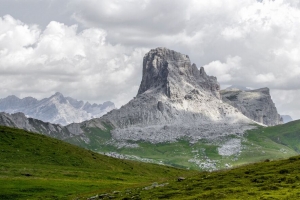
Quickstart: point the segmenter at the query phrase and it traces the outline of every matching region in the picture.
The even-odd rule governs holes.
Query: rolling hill
[[[165,166],[118,159],[98,154],[94,152],[80,148],[62,141],[38,134],[28,132],[23,130],[0,126],[0,199],[72,199],[91,196],[90,193],[101,192],[112,192],[127,187],[145,185],[154,182],[161,182],[185,174],[196,173]]]

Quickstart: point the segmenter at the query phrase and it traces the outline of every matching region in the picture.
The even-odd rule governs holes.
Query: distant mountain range
[[[28,117],[38,119],[43,121],[57,124],[66,125],[72,123],[76,123],[91,119],[100,117],[109,111],[115,108],[115,104],[109,101],[99,104],[91,104],[88,102],[79,101],[70,97],[65,97],[60,93],[58,92],[48,98],[45,98],[41,100],[38,100],[32,97],[26,97],[21,99],[13,95],[7,97],[0,100],[0,111],[12,114],[13,113],[22,112]]]

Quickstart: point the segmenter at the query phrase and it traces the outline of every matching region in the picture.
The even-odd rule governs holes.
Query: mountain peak
[[[191,64],[190,60],[188,56],[172,50],[166,48],[160,47],[155,49],[150,50],[144,57],[143,62],[143,75],[139,90],[137,95],[147,92],[161,93],[172,99],[176,99],[195,89],[205,92],[211,93],[218,98],[220,98],[219,90],[220,88],[219,84],[216,78],[211,76],[207,76],[202,66],[199,70],[195,64]]]
[[[40,100],[30,97],[26,97],[22,99],[17,98],[16,96],[12,95],[0,100],[0,111],[3,111],[9,113],[23,112],[27,116],[38,119],[44,121],[54,123],[58,123],[64,125],[74,122],[81,122],[92,118],[99,117],[103,115],[109,111],[115,108],[113,102],[101,104],[94,104],[84,103],[83,101],[79,101],[70,97],[65,97],[61,92],[57,92],[50,97]]]
[[[5,98],[7,99],[20,99],[16,96],[14,95],[10,95]]]
[[[57,92],[52,96],[55,96],[64,97],[62,93],[58,92]]]

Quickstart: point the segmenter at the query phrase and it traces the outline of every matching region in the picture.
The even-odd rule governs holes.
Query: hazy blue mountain
[[[100,117],[109,111],[115,108],[114,103],[108,101],[101,104],[91,104],[88,102],[79,101],[70,97],[65,97],[60,93],[58,92],[48,98],[45,98],[41,100],[38,100],[32,97],[26,97],[21,99],[13,95],[7,97],[0,100],[0,111],[12,114],[13,113],[22,112],[28,117],[38,119],[47,122],[55,123],[65,125],[75,122],[77,123],[94,118]]]
[[[283,121],[283,123],[287,123],[294,120],[292,118],[290,115],[281,115],[281,117]]]

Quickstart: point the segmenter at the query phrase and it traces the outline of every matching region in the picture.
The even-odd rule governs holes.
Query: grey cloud
[[[196,63],[198,67],[204,66],[209,74],[217,76],[222,85],[229,85],[233,84],[249,86],[255,88],[268,86],[276,92],[274,97],[275,103],[279,105],[279,112],[289,112],[290,105],[299,106],[296,99],[299,92],[300,64],[299,54],[300,50],[300,11],[299,2],[295,0],[277,1],[265,0],[261,1],[251,0],[240,1],[232,0],[221,1],[217,0],[207,1],[189,0],[164,1],[156,0],[130,0],[118,1],[114,0],[34,1],[9,1],[5,0],[3,5],[7,8],[5,12],[0,7],[0,15],[10,14],[24,23],[22,28],[39,31],[37,39],[30,30],[28,35],[34,38],[28,42],[27,48],[13,45],[13,41],[8,40],[0,44],[6,46],[11,52],[0,54],[0,71],[11,77],[16,76],[23,78],[17,72],[25,73],[27,78],[34,74],[41,77],[36,81],[46,87],[39,91],[38,84],[35,89],[40,94],[57,90],[75,97],[90,101],[113,100],[118,101],[120,105],[132,98],[136,93],[141,77],[142,62],[143,54],[151,48],[163,46],[189,55],[192,62]],[[289,106],[283,106],[285,101],[279,97],[280,92],[295,96]],[[18,56],[26,65],[11,62],[10,56]],[[2,86],[0,92],[2,96],[9,93],[6,87]],[[15,87],[15,92],[23,95],[17,84],[12,83]],[[30,15],[22,6],[32,6]],[[300,113],[293,113],[293,118],[300,118]],[[60,38],[58,30],[62,31],[66,36]],[[40,24],[42,28],[34,27],[32,23]],[[35,20],[34,16],[44,16]],[[54,33],[48,32],[52,26]],[[54,22],[49,24],[52,19],[61,23]],[[34,5],[41,9],[36,11]],[[78,25],[70,26],[76,22]],[[58,14],[54,14],[57,8]],[[85,37],[83,31],[87,31]]]

